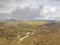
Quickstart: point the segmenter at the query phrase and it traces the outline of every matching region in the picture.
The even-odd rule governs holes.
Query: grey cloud
[[[55,1],[59,2],[60,0],[48,0],[51,1]]]
[[[15,8],[17,9],[10,14],[10,16],[11,14],[13,19],[17,19],[20,20],[18,19],[23,20],[32,20],[34,18],[39,16],[39,9],[33,9],[27,8],[23,9]]]
[[[0,4],[4,4],[4,5],[10,2],[10,0],[0,0]]]
[[[0,8],[1,8],[5,7],[4,4],[0,4]]]
[[[17,2],[22,2],[24,0],[14,0]]]
[[[20,5],[25,5],[23,3],[26,3],[27,4],[26,1],[28,2],[32,0],[28,0],[28,1],[27,0],[13,0],[13,2],[11,3],[12,0],[0,0],[0,8],[10,8],[10,7],[12,8],[16,8],[15,10],[12,10],[12,12],[8,14],[5,14],[5,13],[0,13],[0,18],[2,20],[2,19],[8,19],[8,18],[11,18],[11,19],[17,19],[17,20],[32,20],[33,18],[40,17],[40,10],[39,10],[40,8],[31,9],[31,8],[26,7],[23,9],[20,8]],[[53,3],[51,4],[51,2],[44,2],[44,1],[42,2],[42,0],[34,0],[32,1],[32,5],[33,7],[38,5],[39,6],[42,3],[42,5],[51,4],[52,5],[53,4],[54,5]],[[20,5],[18,6],[19,8],[17,8],[15,7],[16,5],[14,5],[16,3],[17,5],[19,4],[17,4],[19,1]],[[9,6],[7,4],[9,4]],[[57,4],[54,4],[57,5]],[[10,5],[10,4],[12,4]],[[12,5],[12,7],[11,6]],[[13,4],[14,3],[14,4]],[[22,3],[22,4],[21,4]],[[30,3],[31,4],[31,3]],[[14,6],[13,5],[14,5]]]
[[[9,2],[9,0],[0,0],[0,8],[4,8],[8,6],[7,5]]]
[[[32,9],[28,7],[27,7],[23,9],[19,8],[15,8],[17,9],[11,12],[13,13],[6,14],[4,13],[0,13],[0,20],[4,20],[9,18],[19,20],[33,20],[31,19],[41,16],[39,15],[40,11],[39,9]]]
[[[9,0],[0,0],[0,2],[9,2]]]
[[[10,16],[8,14],[0,13],[0,20],[4,20],[8,18]]]
[[[0,3],[4,3],[2,2],[6,3],[7,2],[8,4],[9,0],[0,0]]]

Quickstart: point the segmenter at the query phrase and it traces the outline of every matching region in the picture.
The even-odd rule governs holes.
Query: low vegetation
[[[37,21],[33,22],[32,21],[26,22],[22,22],[16,21],[18,22],[14,21],[8,21],[4,22],[0,22],[0,45],[60,45],[60,23],[48,23],[47,25],[45,21],[39,21],[35,22]],[[30,32],[29,36],[22,41],[20,39],[28,34],[26,33],[29,32]],[[19,34],[19,38],[18,36]]]

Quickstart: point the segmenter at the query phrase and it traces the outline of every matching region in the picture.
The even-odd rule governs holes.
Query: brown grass
[[[42,22],[38,21],[40,22],[0,22],[0,45],[60,45],[60,24],[58,23],[51,24],[43,25],[47,22]],[[27,32],[31,32],[32,33],[33,32],[35,34],[32,35],[31,33],[28,38],[25,39],[21,42],[17,37],[17,36],[19,32],[20,38],[25,36]],[[48,27],[43,27],[46,26]],[[35,29],[35,33],[34,31]]]

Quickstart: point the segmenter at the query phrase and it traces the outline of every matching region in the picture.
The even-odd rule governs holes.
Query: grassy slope
[[[19,33],[21,37],[25,35],[26,35],[27,32],[33,32],[35,30],[37,31],[33,33],[35,34],[33,35],[31,35],[22,42],[20,43],[23,45],[60,45],[60,24],[48,24],[47,27],[45,27],[42,25],[46,23],[43,21],[39,22],[41,21],[37,22],[0,22],[0,45],[20,45],[19,42],[19,40],[14,38],[18,37],[17,36],[18,32],[21,32]]]

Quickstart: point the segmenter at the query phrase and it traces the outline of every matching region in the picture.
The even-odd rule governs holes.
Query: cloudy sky
[[[60,1],[59,0],[55,1],[57,0],[49,0],[51,1],[47,0],[0,0],[0,20],[11,19],[22,20],[26,20],[39,19],[58,19],[56,18],[60,17]]]

